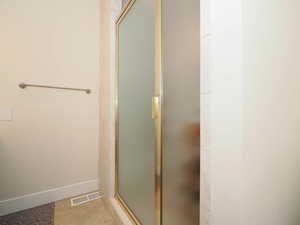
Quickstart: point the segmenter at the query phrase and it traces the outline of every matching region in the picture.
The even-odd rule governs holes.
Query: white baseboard
[[[94,191],[99,190],[99,180],[91,180],[89,181],[83,182],[70,185],[57,188],[44,191],[23,196],[6,200],[0,201],[0,216],[6,215],[15,212],[27,209],[46,204],[67,198],[86,193]]]

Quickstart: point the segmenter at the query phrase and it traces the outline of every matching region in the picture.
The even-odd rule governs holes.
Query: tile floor
[[[104,199],[99,199],[77,206],[71,207],[69,198],[65,200],[59,201],[55,203],[54,225],[120,225],[114,213],[107,204]]]
[[[107,204],[104,199],[99,199],[77,206],[71,207],[69,198],[65,200],[59,201],[55,203],[54,225],[120,225],[114,213]]]

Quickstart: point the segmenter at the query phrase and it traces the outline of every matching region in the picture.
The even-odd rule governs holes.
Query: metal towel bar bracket
[[[89,89],[72,88],[62,87],[52,86],[40,85],[28,84],[24,83],[20,83],[19,86],[22,89],[24,89],[28,87],[35,87],[42,88],[57,89],[67,90],[76,91],[83,91],[87,93],[88,94],[92,93],[91,92],[91,90]]]

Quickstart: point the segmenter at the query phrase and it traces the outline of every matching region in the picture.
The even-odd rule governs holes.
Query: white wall
[[[26,1],[16,0],[5,0],[0,2],[0,111],[13,110],[13,121],[0,121],[0,201],[20,196],[76,183],[98,179],[98,158],[99,96],[98,92],[100,69],[100,11],[99,0],[30,0]],[[73,87],[92,89],[92,94],[88,95],[82,92],[29,88],[23,91],[17,87],[20,82]]]
[[[202,209],[205,213],[206,219],[203,224],[221,225],[225,224],[238,225],[261,225],[265,224],[280,225],[296,225],[300,223],[299,212],[300,201],[298,193],[300,184],[297,173],[300,168],[299,163],[300,153],[299,148],[300,110],[298,103],[300,76],[300,67],[298,61],[300,55],[298,39],[300,34],[299,25],[299,18],[300,2],[292,0],[285,1],[275,0],[231,0],[227,1],[217,0],[206,0],[207,6],[210,13],[205,16],[203,31],[202,46],[204,48],[202,57],[202,91],[202,126],[203,138],[202,155],[203,161],[210,160],[203,165],[202,176],[202,185],[207,188],[204,197]]]
[[[241,202],[242,168],[243,130],[243,86],[242,63],[241,2],[237,0],[224,1],[218,0],[202,1],[202,35],[201,82],[201,124],[202,128],[201,147],[202,152],[201,159],[202,162],[201,167],[201,224],[211,224],[216,225],[227,224],[236,225],[241,224]]]
[[[248,220],[247,225],[261,225],[265,224],[280,225],[300,225],[299,209],[300,205],[300,181],[299,177],[300,165],[300,109],[299,105],[300,89],[300,46],[299,42],[300,34],[299,20],[300,2],[295,0],[255,0],[249,1],[243,0],[244,67],[245,87],[244,93],[245,111],[245,161],[244,165],[245,175],[245,206],[248,211],[246,215]]]

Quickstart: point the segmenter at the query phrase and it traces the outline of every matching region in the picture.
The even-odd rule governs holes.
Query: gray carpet
[[[49,204],[22,211],[14,213],[0,217],[0,225],[53,225],[54,223],[54,209],[55,203],[51,203]]]

